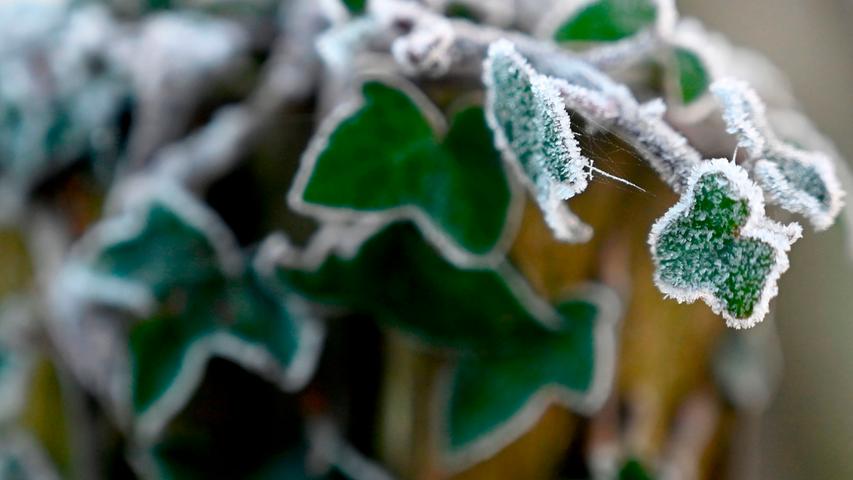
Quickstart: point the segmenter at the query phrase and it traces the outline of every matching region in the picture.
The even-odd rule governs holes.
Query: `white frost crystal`
[[[537,200],[549,225],[560,240],[571,242],[587,241],[593,232],[569,210],[564,201],[585,190],[591,175],[591,161],[582,154],[572,132],[569,117],[554,80],[535,72],[508,41],[497,41],[490,46],[484,68],[484,82],[487,88],[486,116],[495,137],[495,143],[507,162],[512,165]]]
[[[808,218],[817,231],[830,227],[842,206],[843,194],[830,157],[822,152],[806,150],[780,140],[768,124],[763,103],[755,92],[744,82],[733,79],[724,79],[714,83],[711,88],[721,105],[728,132],[737,136],[739,145],[747,150],[750,158],[747,165],[765,192],[769,201],[788,211],[801,214]]]
[[[802,228],[797,224],[782,225],[765,217],[762,190],[750,180],[744,169],[724,159],[709,160],[696,168],[680,201],[654,224],[648,239],[656,267],[655,282],[663,293],[681,302],[692,302],[701,298],[718,314],[722,314],[728,326],[736,328],[749,328],[762,321],[769,309],[769,302],[778,292],[777,281],[789,265],[787,254],[792,243],[800,237]]]

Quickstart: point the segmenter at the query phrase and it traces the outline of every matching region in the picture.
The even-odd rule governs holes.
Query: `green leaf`
[[[384,324],[403,331],[430,345],[468,349],[488,348],[506,339],[538,334],[557,318],[556,313],[544,302],[533,294],[521,278],[505,263],[496,270],[484,268],[460,269],[441,256],[434,247],[425,242],[411,223],[398,222],[387,226],[360,245],[353,257],[323,252],[321,261],[305,263],[302,258],[294,258],[292,262],[277,265],[274,272],[276,280],[287,290],[294,290],[316,302],[344,306],[375,315]],[[315,241],[319,246],[336,238],[363,236],[351,232],[330,230],[321,234]]]
[[[488,354],[466,354],[461,357],[453,376],[448,407],[447,428],[451,458],[462,457],[466,463],[488,457],[530,428],[552,402],[583,411],[603,400],[605,382],[601,379],[609,377],[612,359],[596,350],[606,350],[613,347],[603,343],[596,329],[609,322],[599,310],[599,306],[588,300],[578,300],[561,304],[557,308],[563,322],[562,328],[555,332],[545,332],[509,343]]]
[[[483,80],[487,88],[487,119],[495,135],[495,142],[507,162],[519,173],[527,188],[535,197],[556,237],[562,240],[576,242],[586,241],[591,235],[591,229],[580,221],[563,202],[586,189],[591,172],[591,161],[582,155],[571,128],[570,119],[554,80],[535,72],[509,41],[501,40],[490,45],[485,63]]]
[[[351,13],[356,14],[363,13],[366,8],[367,0],[341,0],[344,5]]]
[[[739,145],[748,151],[750,159],[749,164],[758,183],[766,193],[769,201],[790,212],[803,214],[816,230],[823,230],[832,225],[843,204],[843,192],[835,172],[832,159],[823,152],[801,149],[778,138],[766,119],[765,106],[754,90],[743,81],[727,78],[714,83],[710,88],[723,108],[723,118],[726,123],[728,132],[736,135]]]
[[[696,52],[685,48],[677,47],[673,51],[675,62],[676,74],[680,91],[682,103],[689,104],[700,98],[707,92],[711,82],[710,74],[699,54]]]
[[[471,255],[486,255],[505,246],[507,218],[512,196],[499,155],[492,145],[492,139],[480,108],[472,107],[457,113],[445,140],[439,144],[427,119],[411,97],[400,90],[379,82],[369,82],[363,85],[363,104],[327,129],[329,135],[319,135],[304,160],[290,195],[291,203],[296,209],[325,218],[363,218],[368,215],[386,219],[406,218],[414,220],[430,239],[452,259],[465,264]]]
[[[650,474],[639,460],[630,457],[623,465],[619,471],[618,480],[654,480],[655,477]]]
[[[576,2],[579,6],[572,11],[566,20],[561,23],[554,33],[554,39],[559,42],[578,41],[614,41],[629,37],[654,24],[657,17],[657,2],[650,0],[600,0],[591,2]]]
[[[590,289],[588,294],[555,309],[533,294],[523,280],[505,264],[492,269],[462,269],[449,263],[424,241],[411,223],[395,223],[378,232],[329,229],[319,234],[303,252],[296,252],[279,237],[269,238],[258,257],[272,263],[270,272],[286,290],[295,290],[316,302],[347,307],[374,316],[380,323],[406,333],[429,346],[459,351],[459,364],[446,408],[447,461],[459,468],[491,455],[523,433],[542,413],[550,400],[583,413],[598,406],[607,393],[612,373],[617,302],[607,289]],[[333,240],[366,238],[356,245]]]
[[[150,295],[150,303],[131,330],[129,338],[130,378],[133,411],[139,418],[141,435],[154,434],[185,401],[197,385],[209,357],[213,355],[225,357],[273,380],[287,390],[303,385],[316,357],[317,328],[298,308],[297,299],[273,294],[245,264],[228,230],[213,213],[176,187],[152,183],[141,199],[126,209],[124,214],[102,224],[87,239],[90,250],[87,263],[93,277],[109,280],[92,281],[89,294],[93,300],[121,306],[123,297],[112,290],[117,286],[146,290]],[[128,309],[139,314],[138,306],[127,305]]]
[[[767,312],[771,298],[777,294],[777,279],[788,267],[787,251],[802,232],[798,224],[781,225],[765,218],[762,192],[748,177],[743,169],[723,159],[705,162],[697,168],[682,199],[653,225],[649,240],[656,265],[655,281],[662,292],[682,302],[702,299],[717,313],[723,315],[728,325],[737,328],[748,328],[761,321]]]

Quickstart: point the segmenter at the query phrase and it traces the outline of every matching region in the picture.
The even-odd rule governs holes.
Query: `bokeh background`
[[[853,330],[853,259],[838,254],[845,249],[845,229],[853,230],[840,222],[828,231],[818,235],[808,231],[791,254],[791,269],[783,276],[780,290],[789,293],[776,299],[776,317],[784,355],[784,371],[778,393],[763,418],[744,421],[737,439],[743,448],[760,450],[757,456],[744,455],[737,477],[745,478],[778,479],[853,479]],[[804,113],[833,140],[850,165],[853,158],[853,0],[676,0],[681,14],[699,17],[711,29],[724,33],[734,44],[751,47],[762,52],[786,73]]]

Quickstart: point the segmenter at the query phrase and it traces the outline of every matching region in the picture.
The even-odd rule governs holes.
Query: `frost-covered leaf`
[[[761,186],[770,202],[788,211],[801,214],[807,217],[817,231],[830,227],[842,206],[843,193],[829,156],[821,152],[805,150],[780,140],[772,130],[767,122],[764,105],[755,92],[745,83],[734,79],[723,79],[713,84],[711,88],[723,108],[723,116],[729,132],[737,136],[739,145],[748,151],[750,158],[749,165],[757,182]]]
[[[728,326],[739,328],[749,328],[762,320],[768,311],[770,301],[777,293],[777,279],[789,266],[787,255],[790,246],[802,233],[797,223],[781,225],[766,218],[761,190],[748,177],[745,170],[723,159],[705,162],[696,169],[681,200],[656,222],[648,239],[656,266],[655,281],[663,293],[684,303],[702,299],[718,314],[722,314]]]
[[[658,0],[570,0],[560,7],[566,9],[562,22],[554,33],[554,39],[561,42],[576,41],[614,41],[629,37],[655,24],[658,11]]]
[[[487,348],[499,339],[512,338],[556,321],[556,315],[550,307],[532,293],[520,277],[505,263],[496,271],[488,268],[461,269],[453,265],[419,235],[410,223],[396,222],[372,235],[373,225],[365,234],[331,228],[318,234],[313,243],[319,247],[333,245],[336,237],[348,238],[371,237],[353,248],[353,252],[308,251],[303,254],[296,252],[279,237],[272,237],[258,258],[265,258],[265,249],[276,263],[273,272],[274,277],[286,290],[294,290],[316,302],[339,305],[373,314],[384,324],[401,330],[431,345],[469,349]]]
[[[588,240],[592,233],[590,228],[579,220],[563,202],[586,189],[591,173],[591,161],[582,154],[572,131],[569,117],[555,83],[552,79],[536,73],[518,53],[510,42],[501,40],[490,45],[484,68],[483,80],[487,90],[486,116],[494,133],[495,143],[508,163],[512,165],[536,199],[556,237],[564,241],[579,242]]]
[[[553,308],[531,292],[525,281],[506,264],[493,269],[459,269],[440,256],[410,223],[395,223],[374,234],[331,229],[318,235],[305,252],[297,252],[279,237],[271,237],[258,254],[285,290],[294,290],[319,303],[345,307],[374,316],[378,321],[433,347],[460,351],[459,365],[448,394],[443,448],[448,463],[457,469],[496,453],[531,427],[553,401],[582,413],[597,407],[606,395],[612,373],[615,319],[619,302],[605,289],[590,289],[590,294]],[[341,239],[366,238],[361,244],[341,246]]]
[[[96,171],[109,173],[118,153],[119,119],[130,97],[130,85],[123,71],[108,58],[107,46],[115,42],[118,34],[115,23],[101,6],[72,8],[64,2],[20,1],[0,2],[0,92],[0,188],[5,196],[1,209],[4,215],[14,215],[16,206],[11,202],[23,202],[22,198],[39,180],[72,162],[88,156],[94,160]]]
[[[461,355],[451,380],[446,425],[449,456],[452,463],[465,464],[489,457],[527,430],[537,421],[548,406],[555,403],[583,412],[598,407],[606,395],[612,368],[613,334],[603,332],[613,326],[618,307],[618,300],[604,289],[595,291],[599,298],[592,296],[562,303],[556,307],[563,324],[558,329],[507,342],[484,354],[469,353]]]
[[[587,119],[587,128],[604,129],[611,131],[633,146],[641,157],[649,163],[666,183],[679,192],[684,189],[691,172],[702,160],[700,153],[689,145],[686,138],[669,125],[663,117],[667,106],[659,99],[640,104],[627,88],[585,62],[579,60],[562,62],[558,65],[549,65],[549,72],[559,78],[555,83],[560,90],[567,108]]]
[[[396,88],[374,81],[363,85],[363,102],[356,110],[336,115],[317,137],[305,157],[290,194],[290,202],[296,209],[328,219],[371,218],[383,221],[405,218],[414,220],[430,240],[451,259],[458,263],[471,263],[471,256],[484,256],[505,248],[509,232],[508,216],[513,196],[499,154],[494,148],[491,134],[479,107],[464,109],[455,116],[449,131],[442,142],[438,142],[424,111],[433,112],[431,107],[420,108],[411,96]]]
[[[130,402],[140,432],[144,437],[156,433],[163,424],[186,400],[198,383],[209,357],[215,355],[231,359],[289,389],[300,387],[310,374],[318,349],[319,328],[300,307],[297,299],[273,294],[245,263],[229,231],[214,214],[178,188],[159,179],[155,182],[132,185],[140,189],[123,213],[100,224],[83,240],[81,256],[66,267],[64,279],[71,295],[76,292],[82,302],[117,307],[135,315],[138,319],[130,329],[128,341]]]

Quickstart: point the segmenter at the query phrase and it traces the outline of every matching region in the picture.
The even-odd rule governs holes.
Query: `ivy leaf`
[[[658,15],[658,2],[651,0],[594,0],[592,1],[576,1],[568,3],[571,9],[553,35],[554,39],[559,42],[580,41],[614,41],[623,39],[634,35],[654,24]]]
[[[289,198],[295,209],[327,219],[372,218],[387,221],[403,218],[413,220],[430,240],[453,261],[463,264],[475,261],[472,256],[486,256],[504,249],[509,239],[507,217],[512,195],[499,154],[493,147],[491,135],[479,107],[466,108],[456,115],[443,142],[436,141],[433,129],[416,101],[402,90],[374,81],[363,84],[364,101],[358,108],[333,117],[317,137],[303,160]],[[424,106],[424,111],[433,112],[435,108]]]
[[[130,97],[130,86],[128,78],[119,66],[108,60],[105,45],[113,44],[118,37],[118,29],[103,7],[91,6],[71,9],[65,2],[34,2],[12,1],[0,3],[0,77],[4,78],[0,86],[0,194],[4,195],[2,202],[3,215],[14,215],[26,196],[35,185],[49,175],[73,162],[88,156],[95,160],[97,171],[108,173],[119,154],[119,121]],[[12,25],[26,25],[26,28],[11,28]]]
[[[141,436],[153,436],[187,399],[197,385],[209,357],[215,355],[230,359],[257,373],[274,380],[284,389],[297,389],[306,381],[316,359],[321,330],[301,309],[297,299],[273,294],[245,264],[230,233],[217,217],[189,195],[159,178],[149,183],[134,185],[141,189],[122,215],[101,224],[85,239],[83,264],[75,267],[89,270],[86,289],[91,302],[116,306],[137,314],[139,321],[130,329],[129,340],[131,402]]]
[[[789,266],[787,255],[790,245],[801,236],[801,228],[795,223],[782,225],[765,218],[761,189],[750,181],[745,170],[721,158],[704,163],[696,169],[681,200],[656,222],[651,231],[649,241],[656,266],[655,281],[662,292],[682,302],[691,302],[701,298],[718,314],[722,314],[728,326],[736,328],[749,328],[761,321],[768,311],[770,301],[777,293],[777,279]]]
[[[579,300],[563,303],[556,310],[539,298],[507,264],[493,269],[460,269],[443,258],[424,240],[410,223],[395,223],[378,232],[329,229],[319,234],[305,251],[297,252],[280,237],[270,237],[259,252],[260,271],[266,272],[290,292],[294,290],[319,303],[342,306],[374,316],[380,323],[409,335],[427,345],[442,349],[454,349],[461,355],[446,405],[446,461],[456,469],[495,453],[530,428],[552,400],[582,413],[598,407],[606,395],[612,374],[615,339],[615,299],[603,295],[610,290],[595,290]],[[342,239],[360,239],[356,244],[341,244]]]
[[[842,206],[843,194],[830,157],[822,152],[805,150],[781,141],[769,126],[765,113],[765,106],[756,93],[746,83],[732,79],[723,79],[713,84],[711,88],[721,105],[728,132],[737,136],[739,144],[747,150],[750,156],[749,166],[770,202],[788,211],[804,215],[816,230],[823,230],[832,225]]]
[[[495,143],[508,163],[512,165],[536,199],[556,237],[568,242],[582,242],[588,240],[592,233],[590,227],[582,223],[567,207],[564,201],[585,190],[591,175],[591,161],[583,156],[571,129],[570,119],[554,81],[535,72],[508,41],[502,40],[490,45],[484,67],[483,81],[487,89],[486,117],[495,135]]]
[[[590,297],[563,303],[556,307],[562,322],[561,329],[508,342],[488,354],[462,354],[451,381],[446,425],[451,463],[467,465],[491,456],[531,427],[550,404],[555,402],[578,411],[585,412],[598,407],[606,395],[613,366],[610,352],[614,349],[612,332],[604,332],[615,324],[615,312],[606,310],[619,300],[602,296],[610,290],[599,289],[595,292],[599,298]]]
[[[271,275],[285,291],[293,290],[316,302],[343,306],[375,315],[380,322],[409,334],[427,344],[445,348],[485,349],[502,339],[519,337],[557,323],[557,315],[549,305],[534,294],[514,270],[504,262],[495,269],[485,268],[460,269],[445,259],[407,222],[397,222],[378,231],[370,224],[365,232],[328,228],[317,235],[312,244],[322,248],[318,252],[311,248],[300,254],[281,237],[271,237],[262,248],[258,258],[258,262],[273,262],[257,269]],[[336,252],[335,241],[339,238],[367,238],[361,243]]]
[[[712,80],[710,71],[701,55],[696,51],[683,47],[676,46],[672,50],[674,74],[677,79],[677,84],[680,97],[681,103],[688,105],[698,100],[707,92]]]

